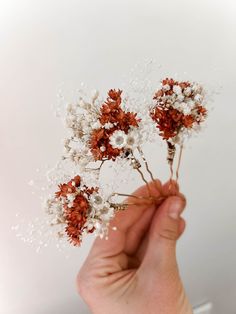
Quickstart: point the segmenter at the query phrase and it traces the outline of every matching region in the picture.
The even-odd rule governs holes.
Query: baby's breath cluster
[[[98,128],[100,124],[98,117],[99,117],[99,113],[100,103],[98,98],[99,94],[97,91],[94,91],[91,97],[88,101],[81,97],[77,103],[73,104],[68,104],[66,110],[66,117],[65,121],[67,129],[70,131],[69,135],[64,141],[65,155],[62,157],[67,158],[73,162],[77,165],[83,168],[87,166],[90,162],[94,161],[94,158],[88,144],[93,130]]]

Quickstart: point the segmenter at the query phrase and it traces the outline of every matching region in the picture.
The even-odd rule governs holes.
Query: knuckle
[[[177,231],[175,230],[173,230],[166,228],[162,230],[161,231],[159,234],[160,237],[171,242],[175,242],[177,240],[178,236]]]

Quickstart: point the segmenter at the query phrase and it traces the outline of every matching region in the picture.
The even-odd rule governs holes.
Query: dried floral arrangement
[[[200,84],[187,81],[177,81],[171,78],[162,79],[160,86],[153,95],[150,95],[149,105],[142,108],[142,104],[138,104],[136,112],[129,108],[129,100],[123,96],[123,92],[118,89],[110,89],[106,99],[99,99],[99,93],[95,91],[90,100],[85,100],[82,96],[78,103],[67,105],[66,125],[70,132],[64,143],[65,151],[63,159],[75,164],[76,174],[67,182],[61,182],[58,186],[58,190],[47,200],[46,205],[47,212],[51,218],[49,223],[53,226],[60,226],[59,237],[67,237],[72,244],[77,246],[81,244],[84,235],[93,233],[98,236],[107,238],[109,224],[117,211],[126,209],[129,204],[117,201],[118,196],[129,196],[134,198],[133,206],[137,197],[123,193],[119,193],[115,190],[107,192],[101,185],[100,173],[105,163],[120,163],[125,162],[132,170],[137,172],[146,185],[149,193],[146,198],[154,202],[161,201],[152,196],[149,187],[149,180],[156,182],[143,152],[143,145],[152,142],[153,138],[160,136],[167,144],[167,158],[170,168],[170,180],[174,177],[173,167],[176,154],[176,148],[179,147],[179,156],[175,173],[178,181],[180,163],[184,142],[194,133],[198,132],[207,116],[207,111],[205,101],[205,93],[203,88]],[[150,178],[146,179],[145,172]],[[90,178],[92,183],[88,184]]]

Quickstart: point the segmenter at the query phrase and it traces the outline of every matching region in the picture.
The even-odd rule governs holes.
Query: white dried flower
[[[170,89],[170,85],[166,84],[162,86],[163,90],[165,91],[169,91]]]
[[[174,85],[173,88],[174,93],[178,94],[176,95],[181,95],[182,93],[182,88],[178,85]]]
[[[194,98],[195,101],[200,102],[202,101],[203,97],[201,94],[196,94]]]
[[[189,96],[191,95],[192,91],[191,87],[187,87],[186,89],[185,87],[183,94],[184,92],[184,95],[188,97]]]
[[[110,139],[110,143],[113,148],[116,148],[121,149],[125,147],[127,142],[127,136],[124,131],[118,130],[117,131],[113,131],[115,132],[111,135]]]
[[[67,195],[67,199],[69,202],[73,202],[76,196],[76,195],[72,193]]]
[[[181,108],[181,103],[177,101],[173,103],[172,107],[175,109],[180,110]]]
[[[177,97],[178,101],[180,101],[180,102],[184,100],[184,98],[185,98],[183,94],[179,94]]]
[[[95,192],[91,195],[90,199],[90,203],[91,201],[92,206],[98,206],[98,207],[102,205],[103,204],[103,200],[102,197],[97,193]]]
[[[101,152],[105,152],[106,151],[106,147],[105,146],[101,146],[100,148]]]
[[[187,104],[189,108],[193,109],[195,105],[195,102],[190,99],[190,100],[187,101]]]
[[[92,123],[91,127],[93,128],[91,129],[98,129],[102,126],[99,120],[95,121],[97,122]]]
[[[132,129],[132,130],[128,132],[126,139],[126,148],[134,150],[136,148],[141,144],[140,141],[141,143],[141,138],[140,138],[138,130]]]
[[[187,103],[183,103],[181,104],[182,106],[182,110],[180,111],[182,111],[184,115],[188,115],[191,114],[191,107],[189,107]]]
[[[202,91],[202,86],[201,85],[197,83],[193,83],[192,85],[192,89],[195,94],[198,94],[196,93],[200,94]]]
[[[109,122],[107,123],[105,123],[104,126],[105,129],[109,129],[115,126],[111,123]]]

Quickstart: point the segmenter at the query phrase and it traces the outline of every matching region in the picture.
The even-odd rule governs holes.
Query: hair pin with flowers
[[[84,235],[93,233],[101,237],[108,237],[109,224],[117,211],[124,210],[130,205],[139,206],[141,201],[159,202],[163,200],[162,193],[159,198],[152,196],[149,181],[153,181],[157,189],[160,189],[150,168],[143,152],[143,145],[151,141],[150,139],[159,134],[167,144],[167,160],[170,166],[170,177],[172,181],[174,172],[173,167],[177,144],[181,148],[177,164],[176,175],[178,181],[179,169],[184,142],[193,132],[198,132],[207,115],[207,111],[204,104],[204,90],[198,83],[180,82],[166,78],[161,82],[161,86],[150,98],[150,104],[146,109],[145,114],[142,110],[135,112],[131,111],[127,100],[122,98],[122,91],[113,89],[109,91],[106,100],[99,101],[99,92],[95,92],[91,100],[86,102],[82,97],[78,103],[67,106],[66,124],[70,131],[70,135],[65,141],[65,154],[62,159],[73,162],[79,173],[69,181],[60,183],[54,196],[47,200],[47,210],[51,217],[51,225],[61,225],[61,231],[57,233],[61,237],[67,237],[72,244],[80,245]],[[112,191],[108,196],[100,185],[87,186],[85,177],[94,172],[98,177],[104,164],[108,162],[117,163],[125,160],[131,168],[138,173],[147,187],[148,194],[146,198]],[[117,202],[117,196],[125,196],[134,199],[132,203]],[[150,178],[146,179],[145,172]]]

